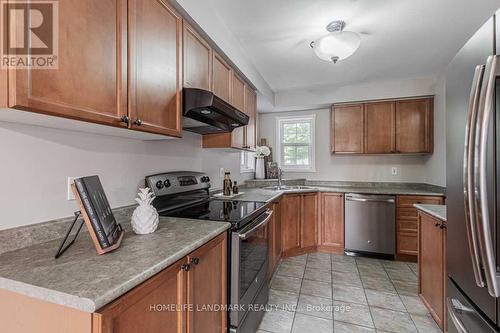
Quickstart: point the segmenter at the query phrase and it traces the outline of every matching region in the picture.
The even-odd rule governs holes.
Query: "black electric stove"
[[[231,223],[233,229],[238,229],[242,227],[252,220],[256,216],[260,214],[264,211],[266,204],[265,202],[253,202],[237,201],[215,200],[213,199],[196,204],[173,210],[160,212],[160,216],[164,216],[195,219],[218,221],[225,221]]]

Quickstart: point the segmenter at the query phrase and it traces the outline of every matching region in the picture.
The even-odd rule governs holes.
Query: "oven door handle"
[[[261,215],[266,217],[263,220],[259,222],[249,230],[248,230],[243,233],[238,235],[241,240],[245,240],[247,239],[253,234],[261,227],[267,224],[270,220],[273,214],[273,210],[267,208],[266,212]]]

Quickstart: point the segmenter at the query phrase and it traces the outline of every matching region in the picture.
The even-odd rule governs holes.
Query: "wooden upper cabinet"
[[[433,128],[432,124],[433,108],[433,98],[423,98],[425,99],[401,100],[396,102],[396,151],[399,153],[431,153],[433,149]]]
[[[226,102],[231,103],[231,99],[232,93],[231,94],[233,72],[230,66],[224,61],[220,55],[213,51],[213,71],[212,78],[213,90],[214,94],[226,101]]]
[[[183,39],[184,61],[183,65],[184,71],[183,80],[184,78],[184,87],[204,89],[207,90],[211,90],[212,86],[212,48],[191,26],[184,22]]]
[[[186,332],[186,316],[184,311],[151,311],[150,307],[158,304],[163,305],[182,306],[187,303],[186,292],[185,272],[181,267],[186,263],[186,259],[182,259],[105,307],[94,314],[93,323],[94,328],[93,333],[125,333],[148,332],[163,332],[167,326],[169,332],[179,333]]]
[[[59,42],[58,69],[33,69],[27,70],[9,69],[9,107],[28,110],[58,116],[110,125],[126,127],[126,123],[119,119],[127,114],[127,79],[126,75],[127,65],[127,18],[127,0],[67,0],[59,2]]]
[[[227,252],[225,239],[225,235],[213,240],[192,253],[187,257],[191,267],[187,274],[187,283],[188,289],[187,293],[188,303],[192,305],[194,310],[187,313],[188,332],[193,333],[223,333],[227,332],[227,311],[204,311],[203,307],[213,304],[219,304],[223,306],[227,304],[226,291],[227,293],[226,260]]]
[[[242,112],[245,112],[245,83],[236,73],[232,72],[232,79],[231,100],[231,104],[236,108]],[[246,148],[246,141],[245,143],[246,135],[246,127],[242,126],[234,129],[231,134],[232,136],[232,142],[231,146],[235,148]]]
[[[352,104],[350,105],[334,105],[332,109],[332,127],[331,131],[332,151],[334,153],[364,153],[364,109],[363,104]]]
[[[129,0],[129,37],[130,63],[129,112],[133,129],[175,136],[181,136],[181,112],[182,56],[182,18],[172,7],[162,0]]]
[[[300,223],[301,213],[301,195],[285,195],[281,201],[281,211],[282,249],[285,253],[287,250],[291,250],[300,248]]]
[[[317,245],[317,237],[318,203],[318,193],[313,193],[311,194],[303,194],[301,197],[301,218],[300,229],[301,237],[300,244],[301,248],[308,248],[313,247]]]
[[[392,100],[388,102],[367,103],[364,107],[365,117],[365,153],[370,154],[392,153],[395,152],[395,104]]]
[[[342,250],[344,249],[344,196],[340,193],[321,193],[321,213],[319,225],[319,246],[326,247]]]
[[[256,124],[257,112],[256,108],[257,104],[257,96],[254,90],[250,86],[246,85],[245,88],[245,113],[250,117],[248,125],[246,127],[246,147],[249,149],[256,149]]]

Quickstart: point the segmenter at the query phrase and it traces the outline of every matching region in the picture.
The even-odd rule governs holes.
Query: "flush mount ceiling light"
[[[330,33],[310,43],[311,47],[319,58],[325,61],[336,63],[341,60],[345,59],[352,55],[359,48],[361,40],[359,35],[357,33],[349,31],[344,31],[345,23],[344,21],[333,21],[327,25],[326,30]]]

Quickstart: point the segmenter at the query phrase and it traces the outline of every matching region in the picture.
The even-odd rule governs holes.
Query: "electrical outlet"
[[[392,175],[393,176],[399,175],[398,174],[398,168],[396,167],[392,167],[391,171]]]
[[[71,188],[71,186],[74,182],[74,178],[75,179],[80,177],[74,177],[68,176],[67,179],[67,200],[70,201],[75,200],[74,194]]]
[[[219,173],[219,175],[221,179],[224,178],[225,170],[224,168],[220,168]]]

